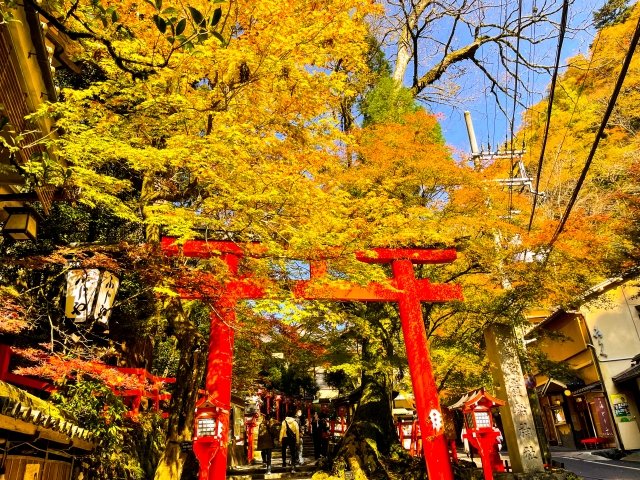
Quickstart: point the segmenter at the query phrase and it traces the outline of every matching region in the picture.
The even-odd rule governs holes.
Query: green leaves
[[[178,23],[175,30],[175,34],[177,35],[181,35],[184,31],[186,27],[187,23],[187,22],[186,18],[182,18]]]
[[[221,18],[222,14],[222,10],[219,6],[217,9],[215,9],[211,19],[210,25],[211,27],[215,27],[219,22]]]
[[[212,36],[216,38],[220,43],[220,44],[224,46],[226,42],[225,41],[223,37],[222,37],[220,33],[214,31],[213,33],[212,31]]]
[[[193,20],[195,24],[200,25],[202,25],[204,21],[204,16],[196,9],[190,6],[189,5],[188,9],[191,14]]]
[[[193,43],[189,40],[194,40],[201,44],[211,36],[215,37],[221,45],[225,45],[225,41],[221,34],[210,30],[220,23],[222,15],[222,7],[216,8],[210,16],[206,16],[200,11],[193,7],[187,6],[188,16],[178,20],[181,12],[177,9],[171,6],[161,11],[162,1],[159,0],[154,3],[150,0],[144,0],[149,4],[153,6],[159,13],[152,16],[153,20],[158,30],[163,34],[167,34],[166,38],[169,43],[186,48],[190,52],[193,48]],[[119,18],[115,10],[118,7],[111,7],[105,12],[109,15],[111,15],[114,22]],[[195,31],[190,34],[186,34],[189,17],[190,15]]]
[[[157,4],[155,4],[149,0],[143,0],[147,3],[153,7],[154,9],[159,10],[157,6],[155,5]]]
[[[112,22],[113,23],[114,23],[118,22],[120,17],[119,16],[116,10],[117,10],[117,6],[111,6],[104,11],[103,14],[105,18],[110,18]]]
[[[166,22],[163,18],[158,15],[154,15],[153,18],[154,22],[156,25],[159,31],[164,34],[166,31],[167,26]]]

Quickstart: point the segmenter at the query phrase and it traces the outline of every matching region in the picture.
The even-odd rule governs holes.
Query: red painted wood
[[[176,243],[176,238],[170,237],[163,237],[161,240],[161,247],[166,255],[179,255],[181,252],[183,256],[197,258],[209,258],[226,254],[232,254],[241,257],[245,255],[245,252],[249,252],[253,255],[259,255],[265,253],[265,249],[260,243],[244,243],[240,244],[228,241],[215,241],[193,240],[187,241],[179,247]]]
[[[258,243],[237,243],[225,241],[215,241],[193,240],[186,241],[181,247],[175,244],[177,238],[169,237],[162,237],[161,246],[165,254],[172,256],[181,254],[186,257],[203,258],[209,258],[226,254],[231,254],[240,257],[247,255],[257,257],[263,256],[267,253],[265,247]],[[456,249],[405,249],[373,248],[366,251],[356,252],[356,258],[360,261],[367,263],[390,263],[395,260],[402,259],[409,259],[415,264],[439,264],[453,262],[457,257]],[[333,257],[327,254],[320,256],[329,259]],[[336,248],[336,256],[340,250]]]
[[[229,413],[231,409],[231,396],[234,336],[232,326],[237,318],[235,310],[237,301],[231,287],[229,295],[222,296],[216,303],[211,313],[209,352],[207,361],[206,386],[207,400],[217,407],[221,407],[226,413],[219,413],[218,420],[222,425],[222,443],[211,441],[205,437],[194,442],[194,447],[200,463],[200,480],[217,479],[222,480],[226,477],[227,459],[227,453],[226,440],[229,434]],[[231,258],[227,259],[233,274],[237,274],[237,261]]]
[[[429,480],[453,480],[453,474],[449,458],[448,448],[443,426],[435,430],[429,416],[435,413],[442,419],[437,388],[433,374],[428,345],[419,298],[419,291],[415,278],[412,262],[408,260],[397,260],[392,263],[394,277],[403,293],[398,302],[408,361],[413,387],[422,438],[434,438],[423,442],[424,453]]]
[[[457,259],[457,254],[455,249],[400,249],[378,248],[373,248],[368,251],[355,253],[357,260],[367,263],[390,263],[396,260],[410,260],[415,264],[437,264],[450,263]]]
[[[297,281],[293,289],[294,295],[299,298],[310,299],[348,301],[381,302],[390,301],[398,301],[404,294],[395,279],[385,284],[373,282],[366,287],[346,282],[334,282],[327,284],[308,281]],[[455,300],[463,301],[463,293],[460,285],[452,284],[431,284],[428,279],[414,281],[417,299],[421,301],[440,302]]]
[[[209,353],[206,377],[206,388],[209,400],[216,405],[221,407],[230,413],[234,334],[231,327],[235,322],[235,300],[220,301],[211,316],[211,329],[209,347]],[[222,479],[226,478],[227,458],[227,449],[225,444],[214,453],[211,461],[208,479]],[[229,430],[229,413],[225,413],[218,417],[223,426],[222,433],[222,439],[228,438]]]

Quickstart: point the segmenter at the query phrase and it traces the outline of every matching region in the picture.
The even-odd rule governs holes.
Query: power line
[[[536,191],[539,190],[539,186],[543,162],[548,136],[551,120],[551,116],[553,105],[560,61],[566,29],[568,14],[569,0],[564,0],[556,56],[550,91],[547,113],[547,118],[543,140],[538,165],[536,176]],[[535,195],[528,227],[528,231],[531,231],[532,224],[534,217],[537,204],[538,195]]]
[[[590,72],[592,68],[592,64],[595,57],[601,36],[598,34],[592,49],[591,57],[579,89],[570,118],[567,124],[552,166],[552,170],[557,163],[562,150],[576,112]],[[551,176],[549,176],[547,183],[545,187],[545,192],[548,188],[551,180]]]
[[[640,39],[640,19],[639,19],[621,70],[600,126],[581,174],[575,187],[564,214],[550,242],[551,245],[555,242],[562,231],[570,214],[594,157],[600,141],[616,103],[634,53]]]
[[[515,121],[517,105],[518,88],[519,82],[519,69],[520,47],[520,42],[522,31],[522,0],[519,0],[518,7],[518,31],[516,41],[516,60],[514,76],[514,88],[512,112],[512,116],[510,124],[511,147],[510,172],[510,179],[513,179],[514,161],[514,137]],[[509,182],[509,205],[508,218],[511,218],[511,214],[513,206],[513,186],[512,182]]]

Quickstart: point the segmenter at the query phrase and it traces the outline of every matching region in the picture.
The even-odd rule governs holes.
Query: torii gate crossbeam
[[[442,302],[463,299],[461,286],[453,284],[432,284],[427,280],[415,279],[413,264],[440,264],[453,262],[456,258],[456,250],[408,249],[385,249],[381,248],[355,254],[358,260],[368,263],[391,263],[394,277],[388,282],[382,283],[371,282],[367,287],[343,282],[318,288],[313,281],[327,274],[326,261],[311,262],[311,281],[295,281],[293,291],[296,298],[307,299],[377,302],[398,302],[409,366],[423,442],[425,459],[430,480],[454,480],[445,437],[437,390],[432,368],[420,302]],[[213,280],[209,295],[206,287],[196,292],[186,289],[180,290],[182,298],[217,298],[211,318],[211,328],[206,380],[206,388],[209,401],[229,410],[233,353],[233,331],[229,326],[235,322],[235,308],[239,300],[258,299],[267,297],[264,287],[251,279],[238,277],[238,261],[243,255],[262,256],[264,249],[257,243],[240,245],[230,242],[188,241],[180,247],[174,244],[175,238],[163,237],[161,246],[166,254],[200,258],[220,257],[225,261],[235,279],[223,285]],[[200,480],[223,480],[226,475],[227,451],[224,445],[215,445],[213,441],[206,450],[196,451],[200,465]],[[222,420],[222,439],[228,438],[228,413]]]

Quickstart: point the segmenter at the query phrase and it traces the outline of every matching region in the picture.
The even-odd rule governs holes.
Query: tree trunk
[[[167,305],[167,316],[177,338],[180,351],[180,358],[177,376],[172,395],[169,412],[166,447],[155,473],[155,480],[180,480],[187,454],[181,452],[179,442],[187,440],[191,440],[193,436],[195,406],[206,363],[206,350],[204,340],[182,309],[180,301],[172,298]]]
[[[399,442],[392,415],[392,384],[391,380],[392,370],[389,366],[383,366],[379,356],[384,354],[379,348],[373,348],[366,339],[363,343],[363,363],[366,367],[362,375],[362,396],[352,421],[340,445],[332,466],[332,474],[344,478],[344,472],[348,467],[353,473],[354,480],[376,479],[385,480],[393,479],[414,480],[426,479],[426,469],[423,462],[410,457]]]

